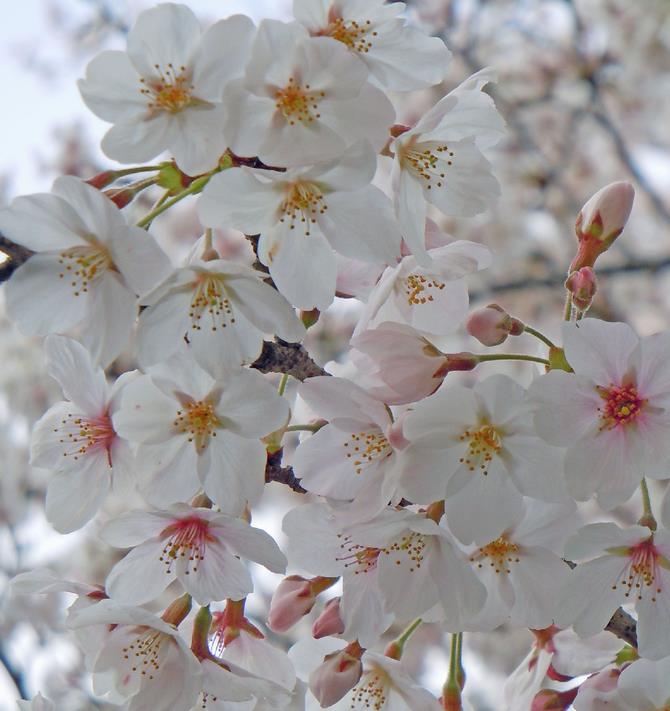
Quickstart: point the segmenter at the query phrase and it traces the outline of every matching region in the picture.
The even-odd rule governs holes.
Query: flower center
[[[304,182],[297,182],[288,188],[286,199],[280,204],[280,210],[284,215],[278,220],[283,223],[288,220],[290,229],[294,229],[297,222],[303,224],[306,236],[310,235],[310,226],[317,223],[318,217],[326,212],[327,208],[321,191],[314,183]]]
[[[173,423],[178,432],[189,434],[188,441],[195,442],[196,449],[201,452],[207,447],[210,437],[216,437],[216,430],[221,426],[221,422],[216,413],[213,405],[206,400],[187,402],[182,409],[177,411],[177,416]]]
[[[372,47],[372,43],[368,38],[377,36],[377,31],[371,31],[372,25],[370,20],[359,21],[353,20],[346,20],[341,17],[332,18],[327,28],[322,34],[330,37],[343,43],[351,50],[362,53],[367,53]]]
[[[236,322],[231,303],[227,296],[223,279],[218,276],[205,273],[200,273],[197,278],[190,306],[189,315],[191,322],[191,328],[195,331],[202,330],[201,321],[203,314],[207,313],[211,324],[210,329],[214,332]]]
[[[164,646],[166,642],[172,641],[169,635],[150,628],[139,628],[147,630],[135,638],[130,644],[122,649],[124,659],[128,661],[132,672],[138,672],[144,679],[153,680],[155,675],[160,669],[164,655]]]
[[[467,466],[470,471],[480,470],[482,474],[488,475],[488,465],[493,459],[502,449],[502,441],[500,432],[493,425],[485,425],[477,430],[472,430],[466,429],[459,437],[460,441],[464,442],[468,442],[468,448],[464,455],[459,461]]]
[[[377,560],[381,551],[377,548],[370,548],[352,542],[351,536],[338,534],[338,538],[342,539],[340,545],[343,555],[336,558],[339,561],[345,561],[345,568],[354,567],[354,574],[365,573],[376,568]]]
[[[454,152],[449,150],[448,146],[434,142],[425,142],[417,145],[415,137],[399,148],[399,158],[401,167],[407,170],[422,181],[425,189],[430,190],[434,187],[441,188],[444,184],[446,166],[452,166]]]
[[[99,245],[93,246],[82,246],[71,247],[61,253],[58,260],[64,270],[58,274],[60,278],[69,280],[75,296],[89,292],[89,287],[109,269],[115,269],[111,256],[105,248]]]
[[[351,433],[350,440],[342,445],[347,449],[346,457],[351,460],[356,474],[361,474],[363,470],[375,462],[390,457],[393,451],[386,437],[379,431],[367,431],[369,432]]]
[[[387,694],[388,680],[384,674],[378,670],[374,670],[364,675],[359,683],[352,689],[351,706],[352,709],[361,709],[379,711],[384,708],[387,700]]]
[[[304,88],[291,76],[287,85],[282,89],[278,89],[275,94],[276,107],[291,126],[297,123],[308,124],[319,118],[318,107],[319,101],[325,97],[324,91],[315,92],[310,90],[310,85],[306,84]]]
[[[608,388],[596,387],[598,393],[605,403],[599,409],[602,422],[600,430],[610,430],[622,425],[629,425],[636,420],[647,401],[640,397],[635,385],[624,385],[616,386],[612,385]]]
[[[61,422],[62,428],[54,428],[53,432],[60,432],[61,436],[59,441],[68,447],[68,451],[63,452],[63,457],[71,457],[75,461],[88,454],[105,450],[109,467],[112,467],[111,447],[116,435],[108,413],[104,413],[96,418],[88,419],[78,414],[68,414]]]
[[[437,291],[439,292],[445,288],[445,284],[434,278],[425,276],[420,274],[411,274],[403,280],[408,305],[413,306],[425,304],[434,301],[434,297],[432,292]]]
[[[625,554],[629,559],[618,581],[611,586],[614,591],[620,586],[626,589],[625,597],[642,600],[644,595],[649,594],[651,602],[656,602],[656,595],[662,592],[658,567],[664,561],[659,561],[660,555],[655,546],[652,537],[625,550]],[[611,552],[617,554],[616,550]]]
[[[413,572],[421,568],[424,558],[424,551],[426,547],[426,536],[413,531],[408,531],[402,538],[382,550],[385,555],[392,555],[395,559],[395,564],[399,566],[404,562],[409,565],[409,572]]]
[[[175,114],[199,101],[192,96],[193,86],[185,66],[181,66],[178,71],[170,62],[164,70],[159,64],[154,65],[158,75],[158,79],[148,80],[140,78],[142,86],[140,91],[148,100],[148,106],[151,112],[156,113],[163,111],[168,113]]]
[[[489,559],[489,564],[494,570],[496,574],[504,573],[509,574],[511,571],[510,565],[520,561],[518,556],[519,546],[509,541],[503,536],[478,549],[469,559],[471,563],[477,563],[477,568],[483,568],[485,559]]]
[[[163,539],[167,539],[161,553],[159,560],[164,563],[167,575],[171,573],[173,564],[177,561],[181,561],[185,568],[185,575],[197,572],[199,562],[204,559],[207,544],[212,542],[216,539],[209,533],[209,522],[194,515],[174,522],[165,528],[159,536]]]

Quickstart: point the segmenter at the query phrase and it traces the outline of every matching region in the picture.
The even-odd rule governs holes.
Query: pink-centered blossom
[[[194,13],[184,4],[165,3],[140,13],[128,36],[127,51],[109,50],[101,53],[88,64],[85,78],[78,82],[82,98],[91,111],[103,120],[114,124],[103,138],[102,149],[110,157],[123,163],[146,162],[167,150],[171,152],[181,170],[192,176],[215,169],[228,144],[223,128],[224,117],[223,90],[230,80],[241,76],[249,53],[255,29],[250,19],[242,15],[235,15],[212,25],[204,34]]]
[[[670,362],[667,356],[670,346],[670,334],[664,333],[639,339],[627,324],[609,323],[594,319],[585,319],[575,324],[566,324],[563,331],[565,355],[574,372],[554,371],[541,376],[532,385],[529,392],[535,407],[535,424],[538,434],[549,443],[567,448],[565,460],[565,475],[569,493],[579,501],[587,500],[595,493],[601,506],[610,509],[628,500],[644,476],[662,479],[670,477],[670,439],[667,434],[670,423]]]
[[[147,292],[166,276],[170,267],[168,258],[150,235],[142,229],[128,225],[121,211],[102,193],[75,177],[65,176],[55,180],[51,193],[17,197],[8,208],[0,210],[0,229],[7,238],[36,252],[13,275],[6,288],[7,313],[27,335],[80,332],[80,338],[96,362],[105,367],[128,345],[137,312],[136,296]]]
[[[207,509],[178,504],[165,511],[137,511],[124,514],[105,525],[100,534],[103,540],[117,547],[134,547],[122,560],[113,567],[106,580],[107,591],[111,597],[127,604],[142,604],[157,598],[173,580],[178,579],[183,587],[201,605],[229,598],[237,601],[253,591],[253,583],[247,568],[240,558],[254,561],[277,573],[285,572],[286,559],[272,538],[264,531],[233,517]]]
[[[46,500],[46,516],[59,532],[69,532],[80,528],[92,518],[102,506],[113,487],[118,492],[126,492],[132,487],[135,460],[129,443],[117,434],[111,419],[119,409],[122,389],[139,374],[135,372],[123,374],[110,388],[102,369],[93,366],[89,352],[80,344],[66,337],[51,335],[45,341],[48,373],[59,382],[68,401],[59,402],[50,408],[35,425],[31,445],[31,462],[33,466],[49,469],[55,472],[48,485]]]
[[[340,42],[330,37],[311,37],[303,25],[266,19],[260,22],[243,78],[229,82],[223,94],[227,111],[224,129],[232,152],[242,156],[258,156],[265,165],[286,166],[304,165],[337,157],[348,147],[362,139],[368,140],[378,152],[388,139],[388,129],[394,122],[394,108],[383,92],[369,83],[367,67]]]

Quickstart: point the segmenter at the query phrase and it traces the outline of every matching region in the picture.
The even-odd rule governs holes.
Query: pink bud
[[[575,224],[575,229],[579,244],[578,252],[570,268],[570,272],[575,271],[584,266],[593,266],[597,257],[609,248],[616,238],[621,234],[629,217],[632,208],[635,192],[633,186],[627,182],[615,182],[604,187],[590,198],[580,211]]]
[[[564,711],[570,707],[578,692],[578,688],[561,692],[554,690],[544,689],[537,693],[532,702],[530,711]]]
[[[362,664],[360,660],[363,650],[358,644],[354,642],[341,651],[327,655],[321,665],[312,672],[309,677],[309,688],[323,708],[333,705],[341,699],[356,685],[362,674]]]
[[[501,307],[497,304],[491,304],[486,307],[474,311],[467,320],[466,325],[467,332],[486,346],[495,346],[504,342],[509,335],[520,335],[524,330],[524,324],[517,319],[512,317]]]
[[[282,633],[288,630],[313,608],[317,596],[312,590],[311,582],[299,576],[289,576],[280,583],[273,594],[268,617],[268,626],[275,632]]]
[[[312,631],[313,637],[317,639],[327,636],[335,635],[343,633],[345,627],[340,614],[340,598],[336,597],[328,601],[323,611],[313,624]]]
[[[595,272],[591,267],[585,266],[576,271],[571,273],[565,283],[565,287],[572,295],[572,302],[579,311],[583,312],[589,309],[597,290],[597,281]]]

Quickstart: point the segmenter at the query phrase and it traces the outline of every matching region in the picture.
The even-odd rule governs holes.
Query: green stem
[[[299,424],[295,425],[290,425],[286,427],[285,432],[304,431],[316,432],[323,427],[323,424]]]
[[[550,362],[546,359],[534,356],[523,354],[483,354],[477,356],[480,362],[491,361],[495,361],[512,360],[534,362],[549,366]]]
[[[398,645],[401,651],[408,640],[411,636],[422,623],[422,618],[417,618],[409,624],[403,631],[393,642]]]
[[[143,166],[133,167],[116,171],[113,172],[116,176],[116,179],[130,175],[144,172],[159,171],[162,167],[158,165],[153,165],[151,166]]]
[[[645,478],[643,477],[640,483],[643,507],[643,514],[638,523],[647,527],[654,531],[657,529],[657,523],[652,510],[649,489]]]
[[[550,348],[556,348],[555,344],[548,338],[543,334],[537,330],[527,325],[523,328],[525,332],[535,337],[541,341]]]
[[[568,291],[566,298],[564,313],[564,320],[568,322],[571,320],[572,312],[572,304],[571,295]]]
[[[278,388],[278,392],[279,396],[283,396],[285,392],[287,385],[289,376],[288,373],[283,373],[281,377],[280,382]]]
[[[447,683],[448,686],[452,685],[457,682],[458,669],[460,666],[459,639],[461,633],[454,633],[451,637],[450,661],[449,672]]]
[[[170,208],[174,205],[190,195],[199,192],[207,183],[210,179],[212,175],[208,174],[196,179],[185,189],[173,197],[166,200],[152,210],[139,221],[137,223],[137,227],[146,227],[159,215]]]

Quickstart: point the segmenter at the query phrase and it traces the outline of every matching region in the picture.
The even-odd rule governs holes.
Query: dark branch
[[[277,338],[275,342],[264,341],[262,353],[251,366],[263,373],[285,373],[301,381],[311,377],[329,375],[309,355],[302,344],[285,342]]]
[[[637,648],[637,637],[636,622],[633,617],[620,608],[615,611],[615,612],[605,628],[605,630],[612,633],[635,648]]]
[[[284,484],[291,488],[295,493],[306,493],[306,489],[301,486],[300,481],[295,475],[291,466],[285,467],[281,465],[282,453],[282,449],[270,455],[269,455],[265,473],[265,481],[268,483],[273,481]]]
[[[0,264],[0,282],[8,280],[16,269],[24,263],[34,252],[13,242],[1,235],[0,236],[0,251],[8,256],[8,259]]]

